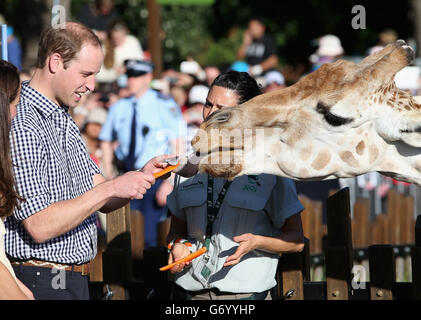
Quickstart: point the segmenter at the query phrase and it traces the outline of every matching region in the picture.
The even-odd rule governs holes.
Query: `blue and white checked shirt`
[[[12,141],[12,158],[18,191],[27,201],[20,203],[21,210],[15,209],[13,216],[7,218],[5,225],[7,230],[5,241],[6,252],[9,256],[24,260],[33,259],[70,264],[80,264],[88,262],[95,257],[97,249],[97,239],[96,218],[94,214],[85,220],[76,228],[58,237],[39,244],[34,242],[23,226],[22,221],[54,203],[75,198],[93,188],[93,175],[101,172],[89,156],[78,128],[65,108],[59,106],[29,86],[25,81],[22,86],[20,102],[17,108],[17,114],[12,123],[11,137]]]

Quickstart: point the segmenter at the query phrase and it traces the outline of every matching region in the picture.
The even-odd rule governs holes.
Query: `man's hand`
[[[144,194],[148,191],[155,182],[155,179],[152,174],[148,174],[143,172],[137,171],[130,171],[121,176],[118,177],[113,180],[114,193],[116,198],[131,199],[142,199]]]
[[[224,264],[224,267],[231,266],[235,265],[240,262],[241,258],[247,253],[256,249],[258,245],[258,238],[255,234],[247,233],[242,235],[234,237],[233,240],[238,243],[239,243],[239,245],[235,253],[227,258]]]
[[[173,158],[176,156],[174,155],[162,155],[155,157],[148,161],[145,165],[141,170],[141,172],[152,175],[153,174],[158,172],[166,168],[169,164],[164,160],[168,159]],[[170,173],[163,176],[164,180],[170,176]]]
[[[186,245],[179,243],[175,243],[169,255],[168,264],[170,264],[187,256],[191,253],[189,249]],[[177,273],[183,271],[183,269],[191,264],[191,261],[187,262],[185,262],[177,264],[173,267],[170,270],[171,273]]]

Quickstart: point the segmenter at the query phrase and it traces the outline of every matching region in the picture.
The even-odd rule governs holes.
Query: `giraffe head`
[[[395,74],[410,63],[414,57],[412,49],[400,40],[365,58],[358,64],[342,60],[326,65],[303,78],[293,86],[258,96],[237,107],[224,109],[214,113],[202,125],[192,144],[197,154],[199,171],[231,179],[244,174],[268,173],[300,180],[320,180],[338,177],[350,177],[372,171],[378,171],[402,180],[421,183],[421,159],[418,155],[421,145],[421,108],[409,94],[396,88],[394,81]]]

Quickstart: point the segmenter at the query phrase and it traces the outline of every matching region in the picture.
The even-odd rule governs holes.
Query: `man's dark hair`
[[[238,94],[239,98],[239,105],[262,93],[261,89],[254,78],[250,76],[247,72],[240,72],[231,70],[221,74],[215,78],[214,82],[212,83],[211,88],[214,86],[217,86],[229,89],[234,91]]]
[[[36,68],[44,68],[48,57],[54,53],[59,53],[63,59],[64,67],[67,68],[68,64],[79,52],[84,44],[89,44],[101,48],[101,42],[92,30],[82,24],[73,22],[67,22],[65,28],[55,28],[51,26],[42,32],[39,43],[37,63]]]

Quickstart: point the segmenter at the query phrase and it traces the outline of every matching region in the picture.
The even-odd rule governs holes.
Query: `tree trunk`
[[[154,77],[159,78],[163,70],[162,49],[162,40],[163,36],[160,24],[160,8],[156,0],[147,0],[147,5],[149,14],[148,17],[148,49],[150,52],[153,64],[154,64]]]

